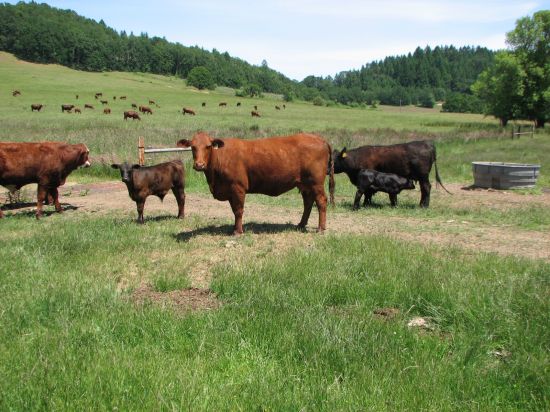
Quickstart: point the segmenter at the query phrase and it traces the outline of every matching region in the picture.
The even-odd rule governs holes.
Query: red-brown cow
[[[256,193],[277,196],[298,186],[303,198],[304,210],[298,228],[305,229],[314,201],[319,211],[319,219],[318,232],[326,229],[326,209],[327,199],[324,187],[325,177],[327,173],[326,164],[331,162],[332,155],[330,145],[317,135],[303,133],[284,137],[275,137],[256,140],[244,140],[233,138],[223,139],[215,139],[204,133],[197,133],[191,141],[184,139],[177,142],[178,147],[192,147],[195,170],[204,172],[211,192],[216,200],[229,201],[235,217],[234,235],[243,233],[242,220],[246,193]],[[334,174],[331,168],[329,183],[331,202],[333,204],[334,186]]]
[[[76,106],[72,105],[63,104],[62,106],[61,104],[62,113],[64,112],[68,112],[68,113]]]
[[[104,114],[111,114],[111,109],[109,108],[105,108],[103,111]]]
[[[124,120],[127,120],[127,118],[130,118],[134,120],[137,119],[137,120],[141,120],[141,119],[138,113],[134,111],[125,111],[124,114]]]
[[[225,102],[220,102],[219,105],[219,107],[226,107],[227,105],[227,103]]]
[[[57,212],[63,212],[58,197],[58,187],[64,184],[67,177],[72,171],[81,166],[86,167],[90,166],[88,148],[83,144],[69,144],[57,142],[23,143],[0,142],[0,185],[8,187],[11,191],[20,189],[24,185],[38,183],[36,217],[39,218],[42,214],[42,203],[46,200],[47,196],[51,196]],[[4,216],[0,209],[0,217]]]
[[[153,114],[152,110],[149,107],[145,106],[139,106],[139,111],[143,113],[143,114],[147,113],[148,114]]]
[[[86,109],[94,109],[94,106],[90,104],[85,104],[84,107]]]
[[[12,96],[15,97],[21,95],[21,92],[19,90],[15,90],[12,92]]]
[[[74,113],[77,114],[81,114],[81,109],[77,107],[74,108]]]
[[[106,100],[100,100],[100,103],[103,105],[107,105],[108,103],[108,101]]]
[[[44,107],[43,104],[31,104],[31,111],[33,111],[34,113],[35,110],[39,112],[40,112],[43,107]]]
[[[184,115],[187,114],[194,115],[192,116],[196,115],[195,111],[189,108],[185,108],[185,106],[182,110],[182,114]]]
[[[258,113],[260,112],[255,111],[251,111],[251,116],[254,117],[260,117],[262,116]]]

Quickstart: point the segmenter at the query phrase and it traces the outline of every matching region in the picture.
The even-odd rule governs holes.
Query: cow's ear
[[[216,149],[224,147],[224,141],[220,139],[213,139],[212,142],[212,146],[215,150]]]
[[[141,165],[137,164],[133,164],[132,167],[132,169],[137,169],[141,168]]]
[[[186,148],[191,146],[191,142],[189,140],[185,139],[182,139],[177,142],[177,147],[186,147]]]
[[[120,169],[120,165],[118,164],[111,164],[111,167],[114,169]]]
[[[345,146],[340,153],[340,157],[345,158],[347,157],[347,150]]]

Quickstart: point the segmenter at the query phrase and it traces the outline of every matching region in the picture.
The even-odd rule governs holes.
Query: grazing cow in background
[[[421,193],[420,207],[429,207],[431,186],[429,176],[433,164],[435,168],[436,181],[444,188],[437,169],[435,145],[429,141],[416,141],[407,143],[384,146],[364,146],[350,150],[334,151],[333,155],[334,161],[334,173],[347,173],[352,184],[357,185],[358,174],[361,169],[370,169],[386,173],[392,173],[419,182]],[[371,201],[366,199],[367,203]]]
[[[283,109],[286,109],[286,105],[284,104],[282,105]]]
[[[43,107],[44,107],[43,104],[31,104],[31,111],[34,112],[35,110],[39,112],[40,112]]]
[[[236,106],[239,107],[241,106],[241,102],[237,102]]]
[[[64,105],[61,105],[62,114],[64,112],[68,112],[68,113],[76,106],[72,105],[62,104]]]
[[[143,114],[147,113],[148,114],[153,114],[152,110],[149,107],[145,106],[139,106],[139,111],[143,113]]]
[[[149,99],[148,101],[150,105],[156,105],[156,102],[153,100]]]
[[[76,99],[79,99],[79,95],[77,93],[75,96]]]
[[[94,106],[90,104],[85,104],[84,107],[86,109],[94,109]]]
[[[104,114],[111,114],[111,109],[109,108],[105,108],[103,111]]]
[[[113,100],[115,101],[117,97],[115,96],[113,96]]]
[[[206,102],[202,102],[202,107],[206,107]]]
[[[15,97],[21,95],[21,92],[19,90],[15,90],[12,92],[12,96]]]
[[[77,114],[81,114],[81,109],[77,107],[74,108],[74,113]]]
[[[185,108],[185,106],[182,110],[182,114],[184,115],[187,114],[194,115],[192,116],[196,115],[195,111],[189,108]]]
[[[227,105],[227,103],[225,102],[220,102],[219,105],[219,107],[226,107]]]
[[[391,173],[384,173],[368,169],[361,169],[358,175],[357,182],[357,190],[354,202],[353,209],[355,210],[359,209],[360,198],[365,194],[364,206],[370,205],[371,201],[372,195],[379,191],[389,194],[390,200],[392,207],[397,206],[397,195],[403,190],[410,190],[415,188],[414,182],[410,179],[405,178]]]
[[[327,162],[331,163],[331,147],[327,142],[317,135],[303,133],[285,137],[276,137],[253,140],[243,140],[234,138],[222,139],[215,139],[204,133],[197,133],[192,140],[183,139],[177,142],[178,147],[192,147],[194,170],[204,172],[211,192],[216,200],[229,201],[235,217],[233,234],[238,235],[243,233],[242,219],[246,193],[256,193],[277,196],[297,187],[303,196],[304,210],[298,227],[305,230],[314,201],[319,211],[319,219],[318,232],[326,229],[326,209],[327,199],[324,187]],[[334,177],[331,169],[329,183],[331,202],[333,204],[334,184]]]
[[[256,110],[257,112],[258,108],[257,105],[254,105],[254,110]]]
[[[258,113],[260,112],[255,111],[251,111],[251,116],[254,117],[260,117],[262,116]]]
[[[138,106],[136,105],[138,104],[133,103],[131,105],[132,108],[136,108],[136,110]]]
[[[103,92],[97,92],[99,93],[95,93],[95,99],[99,99],[98,98],[103,96],[102,93]]]
[[[138,113],[134,111],[125,111],[124,114],[124,120],[127,120],[127,118],[130,118],[134,120],[137,119],[137,120],[141,120],[141,119]]]
[[[107,105],[108,103],[108,101],[106,100],[100,100],[100,103],[103,105]]]
[[[127,98],[127,96],[120,96],[119,99],[122,100],[126,100]]]
[[[162,201],[168,191],[172,190],[178,205],[178,218],[184,219],[185,193],[185,170],[182,162],[178,160],[147,167],[143,167],[137,164],[111,164],[112,167],[120,170],[122,180],[126,185],[131,199],[136,202],[138,214],[138,223],[144,223],[143,211],[146,198],[151,195],[158,196]]]
[[[276,110],[281,110],[281,109],[277,104],[275,107]]]
[[[63,185],[68,175],[77,168],[90,166],[88,148],[83,144],[69,144],[57,142],[23,143],[0,142],[0,185],[8,187],[10,191],[17,190],[28,184],[34,183],[38,184],[37,195],[37,206],[36,217],[39,218],[42,214],[42,203],[46,200],[47,196],[51,196],[57,212],[63,212],[58,197],[58,187]],[[0,209],[0,217],[4,216]]]

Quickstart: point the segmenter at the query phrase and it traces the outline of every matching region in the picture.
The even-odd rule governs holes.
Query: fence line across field
[[[520,125],[514,126],[513,124],[512,129],[512,139],[517,136],[519,139],[519,136],[528,134],[532,137],[534,137],[535,127],[534,125]],[[522,129],[526,129],[529,131],[523,132],[522,133]]]
[[[138,164],[144,167],[145,163],[145,154],[165,153],[174,152],[179,152],[190,151],[192,148],[179,148],[181,147],[173,148],[161,148],[145,147],[144,138],[139,136],[138,143]]]

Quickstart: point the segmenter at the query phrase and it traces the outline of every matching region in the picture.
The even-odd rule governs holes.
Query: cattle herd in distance
[[[68,113],[81,114],[82,110],[74,104],[61,104],[61,113]],[[153,115],[153,110],[148,106],[131,103],[132,109],[138,109],[141,114]],[[127,110],[123,112],[123,119],[141,120],[140,114],[133,110]],[[102,106],[108,105],[109,101],[104,99],[102,91],[94,94],[94,99],[99,101]],[[181,111],[182,115],[188,114],[193,116],[197,115],[197,111],[195,109],[187,107],[183,107]],[[45,104],[34,103],[30,105],[32,112],[36,111],[39,112],[45,109]],[[258,110],[258,106],[254,104],[252,112],[250,112],[252,117],[263,117]],[[95,106],[89,103],[84,103],[84,109],[95,110]],[[148,104],[160,109],[160,107],[155,100],[149,99]],[[12,90],[12,96],[14,97],[21,96],[21,90]],[[108,107],[103,109],[103,114],[108,115],[112,114],[112,109]],[[277,105],[274,106],[275,110],[280,111],[281,109],[286,109],[286,104],[282,104],[281,106]],[[219,108],[224,108],[228,106],[228,102],[220,102],[218,105]],[[127,96],[118,96],[118,100],[127,100]],[[206,102],[202,102],[200,106],[204,108],[207,106]],[[242,105],[240,101],[236,103],[236,107],[241,107]],[[116,95],[112,97],[112,101],[117,101],[117,96]],[[76,94],[74,99],[79,100],[80,95]]]
[[[335,181],[334,174],[345,173],[357,190],[353,206],[354,211],[359,208],[360,199],[364,196],[364,207],[370,206],[372,197],[376,192],[388,193],[392,207],[397,206],[397,196],[401,191],[415,189],[414,181],[418,182],[421,194],[420,207],[429,207],[431,187],[429,176],[434,165],[436,182],[444,188],[437,167],[435,145],[430,141],[419,141],[383,146],[364,146],[353,149],[334,150],[322,136],[306,133],[249,140],[234,138],[215,139],[201,131],[191,138],[177,141],[177,147],[192,148],[194,170],[204,173],[213,197],[218,200],[229,202],[235,218],[233,235],[243,234],[243,215],[246,194],[253,193],[278,196],[297,187],[303,199],[304,208],[298,229],[305,230],[314,203],[319,213],[318,232],[326,230],[327,196],[325,192],[325,180],[328,175],[330,203],[334,206]],[[57,212],[63,212],[58,197],[58,187],[64,184],[69,174],[77,168],[90,166],[89,151],[86,145],[57,142],[0,142],[0,184],[13,192],[30,183],[38,184],[36,218],[42,217],[42,203],[53,203]],[[144,207],[147,196],[154,195],[162,199],[172,190],[178,205],[178,218],[185,218],[185,169],[180,159],[147,167],[136,164],[113,164],[112,167],[120,171],[122,181],[126,184],[130,198],[136,203],[139,223],[144,223]],[[138,112],[130,110],[124,112],[124,119],[141,120]],[[61,111],[79,113],[80,109],[71,104],[62,104]],[[148,106],[140,105],[138,109],[141,114],[153,115],[153,110]],[[95,96],[103,106],[109,104],[98,91]],[[196,115],[195,110],[183,107],[182,115]],[[45,107],[41,104],[32,104],[30,110],[39,112]],[[261,117],[255,105],[251,115]],[[149,99],[149,105],[160,108],[154,100]],[[112,109],[105,107],[103,113],[110,114]],[[20,90],[14,90],[13,96],[21,95]],[[219,107],[227,107],[227,102],[220,102]],[[93,109],[93,105],[85,104],[85,108]],[[119,96],[119,100],[126,100],[127,96]],[[0,208],[0,219],[4,215]]]

